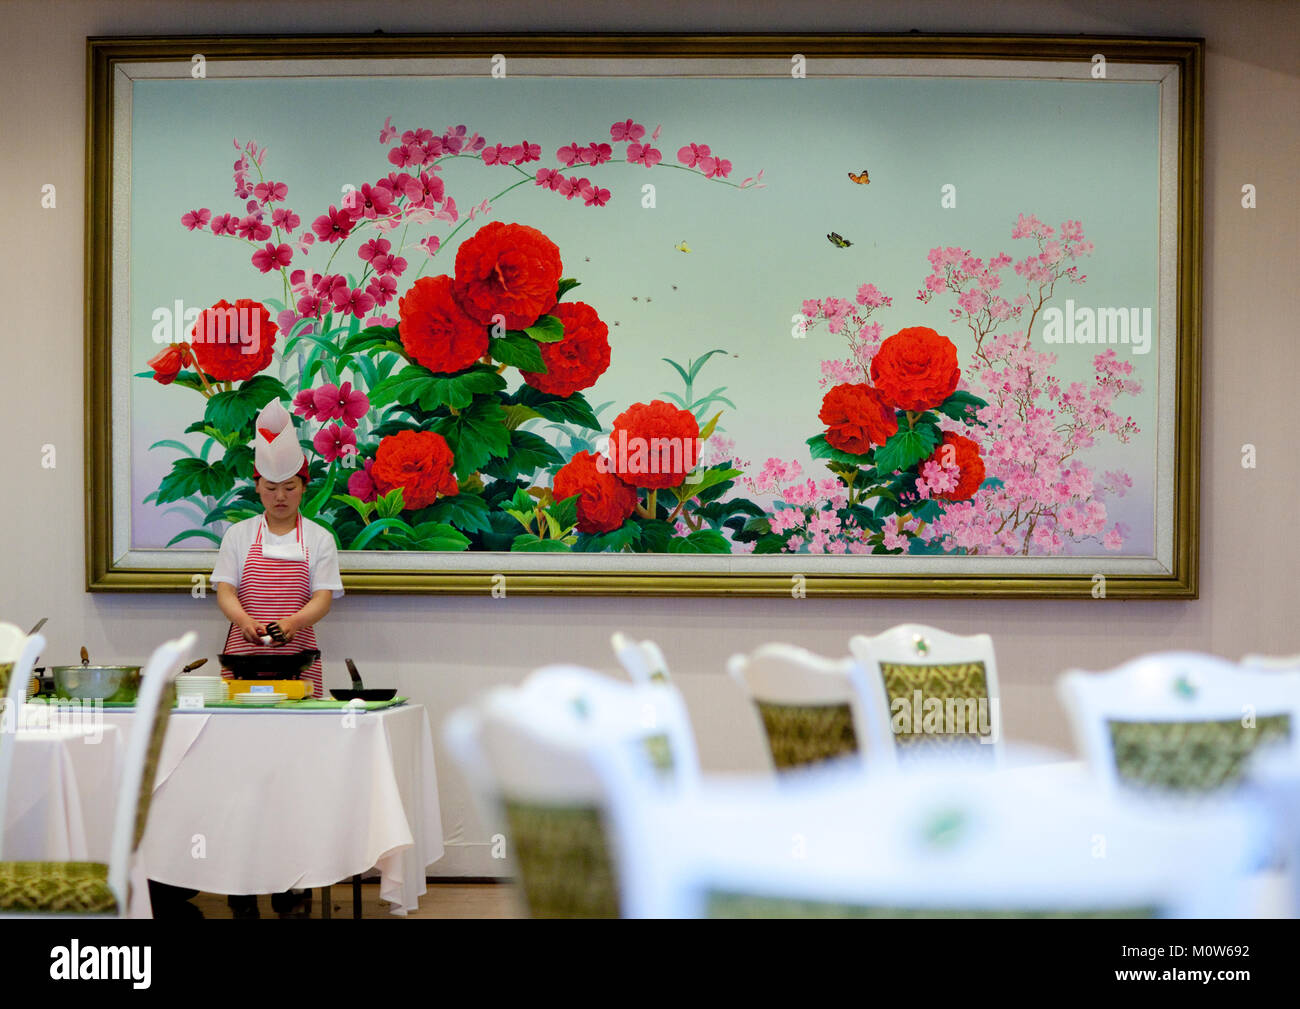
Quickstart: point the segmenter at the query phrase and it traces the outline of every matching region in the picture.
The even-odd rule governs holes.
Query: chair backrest
[[[1275,656],[1256,653],[1252,653],[1244,656],[1241,661],[1242,667],[1265,671],[1282,672],[1300,672],[1300,653],[1288,656]]]
[[[804,768],[829,761],[854,760],[864,767],[883,754],[873,731],[877,718],[872,709],[872,699],[860,667],[851,659],[831,660],[795,646],[769,643],[747,655],[734,655],[728,662],[728,672],[754,702],[762,723],[772,765],[777,772]]]
[[[648,640],[637,641],[620,632],[615,632],[611,638],[611,644],[617,658],[634,682],[644,684],[655,683],[666,684],[672,682],[666,661],[660,648],[655,642]]]
[[[1255,672],[1214,656],[1187,652],[1168,652],[1143,656],[1102,674],[1071,670],[1060,677],[1059,692],[1080,749],[1098,778],[1109,787],[1143,788],[1193,793],[1234,786],[1240,780],[1251,757],[1264,747],[1279,746],[1292,756],[1300,755],[1300,674]]]
[[[986,634],[962,636],[921,624],[900,624],[875,636],[857,635],[850,639],[850,650],[864,670],[876,702],[874,708],[885,720],[878,729],[892,743],[900,759],[923,759],[938,749],[951,757],[966,755],[998,762],[1002,747],[1000,700],[995,654],[991,637]]]
[[[624,733],[628,746],[647,759],[662,784],[678,789],[692,788],[699,780],[699,766],[697,750],[688,711],[678,690],[667,681],[653,681],[628,685],[591,670],[569,665],[553,665],[537,669],[524,680],[520,689],[558,703],[581,706],[600,699],[604,706],[599,714],[607,720],[611,731]]]
[[[192,653],[197,639],[196,632],[188,631],[181,638],[164,642],[154,650],[143,671],[120,781],[109,864],[108,883],[124,916],[130,904],[128,881],[131,861],[144,834],[167,723],[175,701],[175,678]]]
[[[679,699],[663,686],[632,687],[579,667],[547,667],[530,676],[521,687],[493,689],[474,706],[456,711],[445,724],[444,739],[486,807],[494,807],[504,822],[528,911],[533,917],[617,917],[638,881],[624,878],[625,859],[636,859],[647,832],[638,825],[635,796],[641,792],[661,794],[688,782],[672,744],[677,732],[667,734],[674,763],[670,773],[663,773],[662,749],[646,741],[662,735],[666,714]]]
[[[1136,917],[1229,916],[1240,908],[1242,884],[1265,824],[1245,804],[1169,804],[1163,809],[1113,798],[1091,783],[1072,790],[1057,782],[955,769],[943,760],[944,772],[921,771],[791,786],[774,793],[745,786],[712,787],[655,816],[657,860],[646,915],[673,917]]]
[[[0,714],[0,860],[3,855],[8,789],[16,742],[16,734],[22,723],[28,683],[35,662],[46,642],[41,634],[28,636],[13,624],[0,623],[0,688],[3,692],[3,710]]]

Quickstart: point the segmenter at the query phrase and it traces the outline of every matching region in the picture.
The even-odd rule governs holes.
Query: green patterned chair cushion
[[[17,913],[47,913],[116,914],[118,909],[116,899],[107,883],[108,866],[100,863],[75,862],[0,862],[0,912]]]
[[[169,717],[176,700],[176,688],[173,681],[163,689],[151,732],[136,810],[132,851],[138,849],[146,829],[148,811],[151,803],[156,775]]]
[[[1286,715],[1257,717],[1254,727],[1245,727],[1240,719],[1170,722],[1107,720],[1107,725],[1118,777],[1125,785],[1183,791],[1208,791],[1237,782],[1243,774],[1248,760],[1258,746],[1289,740],[1291,733],[1290,717]]]
[[[942,750],[947,756],[957,750],[972,756],[991,758],[993,749],[986,743],[980,744],[981,737],[993,737],[992,713],[987,684],[985,664],[981,662],[946,664],[910,664],[881,662],[880,669],[887,695],[893,737],[901,756],[920,756],[925,751]]]
[[[1050,910],[1040,909],[1025,910],[1005,909],[917,908],[849,904],[836,902],[718,891],[710,891],[706,899],[706,916],[710,918],[973,918],[1157,918],[1156,908],[1146,907]]]
[[[812,705],[787,705],[756,701],[775,767],[782,770],[830,760],[859,751],[850,704]]]
[[[615,918],[619,916],[619,895],[605,827],[599,809],[591,806],[558,806],[506,799],[504,805],[522,885],[530,916],[537,918]]]

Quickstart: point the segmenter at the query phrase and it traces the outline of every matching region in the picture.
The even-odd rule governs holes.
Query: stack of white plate
[[[205,705],[227,700],[227,688],[224,679],[218,675],[205,675],[181,674],[176,677],[175,682],[178,696],[195,695],[202,697]]]
[[[288,696],[284,693],[253,693],[241,693],[234,695],[232,699],[240,704],[257,705],[268,705],[275,704],[285,701]]]

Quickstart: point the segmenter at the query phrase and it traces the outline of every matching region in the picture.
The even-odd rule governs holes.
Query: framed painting
[[[1195,597],[1197,589],[1203,41],[1184,39],[927,36],[380,35],[88,39],[86,278],[87,587],[91,590],[187,590],[209,569],[225,528],[261,510],[252,479],[254,417],[274,399],[288,408],[311,469],[301,511],[336,537],[348,590],[385,592]]]

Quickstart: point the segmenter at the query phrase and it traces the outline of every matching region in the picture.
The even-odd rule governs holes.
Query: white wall
[[[392,685],[426,705],[436,728],[450,708],[490,685],[516,681],[537,664],[566,659],[608,668],[607,636],[615,627],[661,640],[691,708],[705,766],[713,770],[756,768],[762,757],[757,727],[722,672],[728,654],[776,638],[838,653],[850,634],[917,619],[961,632],[990,631],[998,647],[1008,737],[1064,748],[1072,746],[1052,689],[1055,676],[1068,666],[1103,669],[1139,652],[1172,647],[1203,649],[1235,657],[1246,651],[1300,652],[1295,600],[1297,455],[1293,436],[1300,347],[1296,339],[1297,153],[1300,147],[1300,7],[1290,3],[1001,3],[995,8],[961,2],[610,4],[286,2],[131,3],[6,3],[0,65],[0,204],[4,209],[0,269],[5,284],[0,369],[0,476],[0,617],[27,625],[49,615],[47,661],[71,661],[82,642],[101,660],[139,660],[163,637],[194,626],[214,655],[226,628],[213,602],[172,595],[92,595],[84,593],[82,385],[84,38],[89,35],[370,31],[613,30],[934,31],[1201,36],[1208,38],[1201,599],[1189,602],[1054,601],[846,601],[717,599],[348,597],[320,629],[330,682],[343,682],[342,656],[353,655],[374,685]],[[492,874],[500,868],[479,849],[460,844],[485,840],[469,812],[462,783],[440,749],[440,790],[449,854],[433,873]],[[1259,210],[1240,209],[1240,186],[1258,187]],[[40,186],[57,185],[58,209],[40,210]],[[1245,442],[1257,446],[1258,469],[1243,470],[1239,456]],[[41,468],[41,449],[56,446],[57,468]]]

